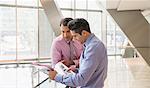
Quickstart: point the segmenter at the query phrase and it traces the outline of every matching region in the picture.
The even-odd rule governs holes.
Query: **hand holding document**
[[[38,87],[40,84],[42,84],[44,81],[50,78],[50,79],[54,79],[53,75],[50,76],[50,74],[52,74],[53,72],[57,72],[58,74],[66,75],[66,74],[74,74],[74,72],[70,70],[68,67],[61,62],[59,62],[55,65],[54,69],[52,67],[48,65],[44,65],[40,63],[32,63],[35,66],[39,68],[41,68],[39,70],[46,74],[49,75],[49,77],[47,79],[43,80],[41,83],[38,84],[38,85],[35,87],[34,88]],[[66,85],[60,83],[56,83],[62,86],[62,87],[66,87]],[[51,78],[51,76],[53,77]],[[51,73],[48,72],[51,72]],[[56,70],[54,71],[54,70]]]
[[[56,70],[58,74],[66,75],[67,74],[73,74],[75,73],[71,70],[65,65],[61,62],[58,62],[55,66],[54,70]]]
[[[55,65],[54,70],[51,66],[47,65],[44,65],[40,63],[31,63],[34,65],[39,68],[39,70],[47,74],[49,74],[50,69],[51,70],[53,70],[51,71],[56,70],[57,73],[60,74],[64,75],[69,74],[74,74],[74,72],[72,71],[65,65],[61,62],[59,62]]]

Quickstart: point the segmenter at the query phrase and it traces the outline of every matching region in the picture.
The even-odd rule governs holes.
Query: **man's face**
[[[73,39],[77,40],[78,41],[82,44],[84,43],[84,37],[78,33],[76,33],[73,31],[71,31],[71,33],[73,37]]]
[[[67,40],[67,41],[72,39],[72,36],[68,27],[66,26],[61,25],[60,30],[61,28],[61,33],[64,39]]]

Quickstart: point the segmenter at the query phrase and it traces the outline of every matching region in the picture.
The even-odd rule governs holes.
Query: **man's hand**
[[[79,68],[79,59],[77,60],[73,60],[74,64],[75,62],[76,68]]]
[[[68,67],[70,67],[70,65],[74,65],[75,63],[71,60],[62,60],[61,62],[67,66]]]
[[[54,79],[57,73],[55,70],[51,71],[50,69],[49,74],[49,76],[51,80],[55,80]]]
[[[72,65],[70,66],[68,71],[72,70],[74,73],[76,70],[76,65]]]

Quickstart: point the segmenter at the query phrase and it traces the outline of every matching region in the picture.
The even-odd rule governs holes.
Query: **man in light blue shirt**
[[[75,74],[63,75],[58,74],[56,71],[50,71],[49,73],[50,79],[54,80],[63,84],[74,87],[87,88],[103,88],[105,79],[106,79],[107,73],[107,68],[108,64],[107,53],[106,49],[103,43],[92,33],[91,33],[90,29],[89,24],[86,20],[82,18],[78,18],[73,20],[68,23],[68,26],[71,31],[72,34],[74,38],[75,39],[79,41],[84,44],[84,49],[80,57],[80,62],[79,69],[78,73]]]

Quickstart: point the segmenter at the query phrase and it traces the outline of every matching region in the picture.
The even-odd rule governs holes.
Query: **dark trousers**
[[[75,88],[77,87],[73,87],[67,86],[64,88]]]

